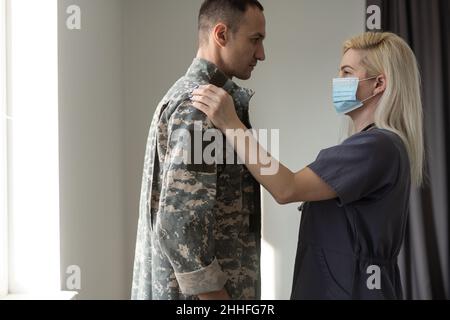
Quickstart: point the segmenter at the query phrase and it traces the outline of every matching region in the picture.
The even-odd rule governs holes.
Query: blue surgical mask
[[[362,101],[358,100],[356,96],[359,84],[359,82],[373,79],[377,78],[376,76],[369,78],[360,80],[357,78],[337,78],[333,79],[333,102],[336,110],[338,114],[346,114],[363,106],[366,101],[372,98],[378,94],[375,94],[367,98]]]

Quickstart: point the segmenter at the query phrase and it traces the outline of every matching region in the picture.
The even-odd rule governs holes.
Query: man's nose
[[[264,46],[261,43],[260,47],[259,45],[255,54],[255,58],[260,61],[264,61],[266,59]]]

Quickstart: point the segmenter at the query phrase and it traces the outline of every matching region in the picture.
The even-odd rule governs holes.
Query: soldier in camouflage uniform
[[[145,157],[135,258],[132,292],[132,299],[143,299],[186,300],[197,299],[199,295],[225,289],[231,299],[260,299],[260,233],[261,227],[260,188],[245,166],[237,163],[232,164],[217,162],[212,164],[178,160],[186,148],[186,141],[191,141],[191,151],[205,149],[204,143],[194,140],[195,130],[203,132],[214,128],[206,116],[191,105],[190,94],[197,86],[210,83],[223,87],[233,98],[239,117],[249,128],[248,113],[249,102],[254,92],[238,86],[213,63],[197,56],[185,76],[178,80],[158,105],[150,129]],[[226,143],[222,141],[224,150],[222,154],[226,155]],[[263,60],[263,56],[255,59]]]

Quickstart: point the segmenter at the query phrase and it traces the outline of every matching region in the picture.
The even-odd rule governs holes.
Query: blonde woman
[[[364,33],[345,42],[339,77],[333,80],[333,101],[337,112],[348,115],[352,121],[353,129],[350,137],[341,144],[321,151],[314,162],[301,171],[294,173],[280,163],[278,173],[271,175],[261,175],[262,163],[252,164],[247,161],[252,150],[263,150],[252,137],[247,146],[239,144],[235,146],[238,156],[246,161],[246,165],[254,176],[273,196],[281,204],[304,201],[291,299],[402,299],[402,291],[397,258],[404,237],[409,208],[409,197],[411,185],[419,186],[422,181],[424,151],[422,132],[422,109],[420,91],[420,77],[415,57],[409,46],[397,35],[390,33]],[[236,115],[232,98],[222,89],[209,85],[194,90],[192,98],[195,107],[207,114],[216,127],[222,131],[231,143],[236,138],[248,138],[247,129]]]

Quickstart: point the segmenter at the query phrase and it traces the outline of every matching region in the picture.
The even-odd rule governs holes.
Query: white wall
[[[83,14],[83,29],[79,31],[68,31],[60,20],[60,117],[62,240],[63,267],[73,264],[81,265],[83,275],[83,287],[79,298],[129,298],[143,160],[149,125],[157,104],[172,84],[185,73],[196,52],[196,20],[201,0],[60,0],[60,17],[64,16],[65,6],[80,3]],[[312,162],[320,149],[336,143],[338,139],[339,121],[331,106],[331,79],[337,72],[342,41],[349,36],[364,31],[364,0],[262,0],[267,18],[266,62],[259,64],[252,80],[242,83],[258,92],[252,102],[252,122],[255,127],[281,129],[281,160],[295,171]],[[267,244],[263,256],[269,262],[263,264],[263,298],[289,299],[299,220],[295,205],[280,207],[266,193],[263,198],[264,218],[264,238]]]
[[[125,271],[125,232],[124,227],[125,217],[124,140],[124,118],[125,110],[123,102],[122,43],[122,0],[59,0],[59,57],[60,123],[61,249],[63,288],[64,290],[66,266],[77,265],[81,268],[82,284],[78,299],[125,299],[129,297],[127,287],[129,279]],[[67,7],[73,4],[80,5],[82,13],[82,29],[78,31],[69,31],[65,25]]]

